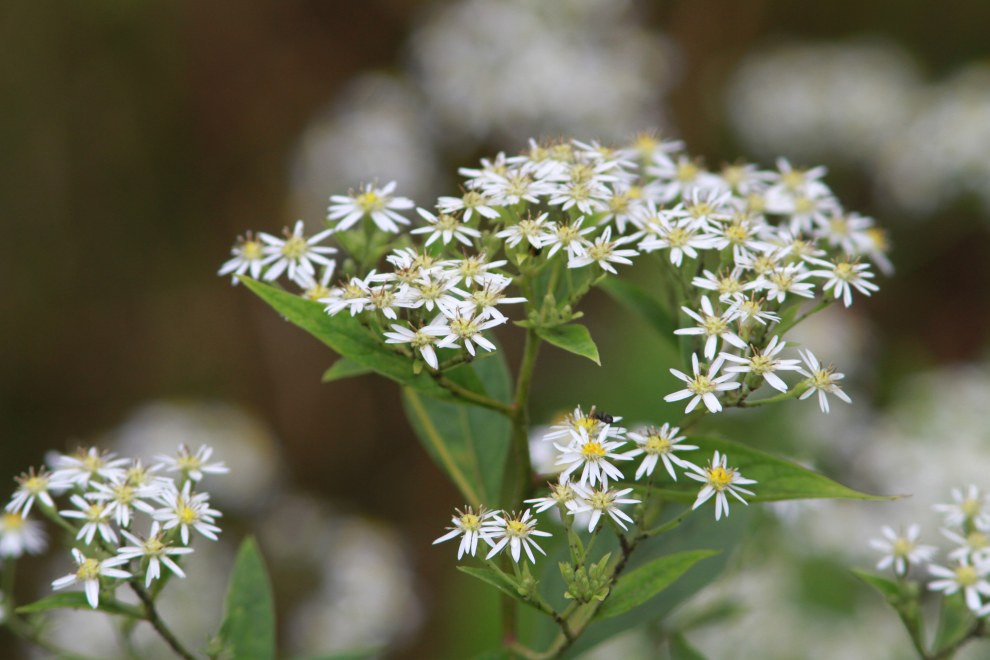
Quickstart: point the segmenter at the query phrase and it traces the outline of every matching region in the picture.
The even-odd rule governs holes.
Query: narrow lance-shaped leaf
[[[34,602],[16,608],[16,612],[20,614],[28,614],[39,613],[56,609],[66,609],[91,610],[137,618],[143,618],[143,614],[139,608],[104,598],[100,600],[97,608],[93,610],[83,592],[66,592],[51,595]]]
[[[842,485],[820,474],[797,464],[750,447],[724,439],[711,437],[691,437],[687,442],[699,446],[699,450],[682,456],[700,465],[711,458],[715,449],[728,457],[728,467],[737,469],[745,478],[754,479],[758,483],[745,487],[756,495],[745,499],[750,502],[832,498],[837,499],[884,500],[897,499],[892,496],[880,496],[863,493]],[[665,481],[663,486],[653,489],[669,499],[687,502],[693,501],[700,486],[698,482],[688,479],[683,479],[674,484]]]
[[[375,371],[371,368],[346,358],[340,358],[329,368],[324,373],[320,381],[326,383],[349,378],[369,374]]]
[[[563,325],[536,329],[537,334],[547,342],[569,352],[588,358],[600,366],[601,364],[598,349],[586,327],[575,322]]]
[[[270,582],[263,558],[255,541],[249,537],[242,542],[235,561],[228,587],[225,617],[218,634],[235,658],[251,658],[262,660],[275,657],[276,646],[274,606]]]
[[[676,553],[656,559],[622,576],[615,585],[597,613],[598,618],[604,619],[622,614],[646,602],[671,585],[699,561],[716,554],[714,550],[696,550]]]

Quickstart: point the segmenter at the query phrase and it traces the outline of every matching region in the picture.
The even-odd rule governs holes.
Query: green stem
[[[493,410],[511,418],[514,414],[514,407],[497,400],[475,392],[466,388],[451,380],[435,372],[431,372],[436,382],[442,387],[456,397],[464,401],[489,409]]]
[[[795,386],[786,392],[770,397],[754,401],[746,400],[741,400],[733,405],[742,408],[751,408],[771,404],[779,403],[779,402],[795,398],[807,390],[810,385],[809,381],[805,380]]]
[[[788,323],[783,324],[774,328],[774,333],[777,335],[782,337],[786,332],[804,320],[825,309],[835,302],[835,298],[830,299],[824,299],[817,305],[805,313],[798,317]]]
[[[137,582],[132,581],[129,584],[144,606],[145,618],[162,638],[177,655],[185,660],[196,660],[194,655],[186,649],[171,631],[160,617],[158,613],[153,600],[146,590]]]

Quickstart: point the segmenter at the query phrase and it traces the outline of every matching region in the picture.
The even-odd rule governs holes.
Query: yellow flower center
[[[773,365],[773,360],[762,354],[755,354],[750,361],[751,372],[760,375],[772,371]]]
[[[962,587],[967,588],[976,585],[979,580],[979,575],[974,567],[966,565],[956,567],[955,572],[956,582]]]
[[[690,205],[686,209],[692,217],[697,218],[710,214],[715,210],[708,202],[700,202]]]
[[[79,580],[84,581],[98,579],[100,565],[97,560],[90,558],[86,558],[79,566],[76,573],[76,576]]]
[[[180,523],[186,525],[194,523],[198,520],[198,515],[195,510],[186,504],[182,504],[177,507],[177,512]]]
[[[681,182],[690,182],[695,180],[699,173],[699,168],[694,163],[688,162],[682,162],[677,165],[675,177]]]
[[[667,241],[671,247],[683,247],[688,244],[691,237],[690,233],[682,228],[678,227],[675,227],[668,232],[666,238]]]
[[[961,503],[960,508],[964,515],[968,518],[973,518],[981,512],[982,506],[982,502],[978,499],[966,499]]]
[[[795,213],[800,214],[804,214],[812,212],[815,208],[815,202],[809,198],[802,196],[796,198],[794,203],[795,207]]]
[[[364,211],[368,213],[381,210],[385,208],[385,200],[377,195],[374,191],[368,191],[358,195],[355,199],[355,204]]]
[[[990,537],[978,531],[973,531],[967,537],[967,545],[974,550],[982,549],[990,546]]]
[[[461,526],[465,529],[473,531],[480,529],[480,518],[473,513],[466,513],[461,516],[460,521]]]
[[[846,281],[854,278],[856,273],[852,265],[847,262],[843,262],[836,265],[834,272],[837,278]]]
[[[574,421],[574,426],[577,428],[582,428],[590,433],[597,425],[599,421],[594,418],[589,416],[578,419]]]
[[[24,489],[33,494],[39,494],[46,491],[48,487],[48,479],[41,476],[34,475],[29,477],[21,483]]]
[[[718,336],[726,332],[728,328],[728,324],[720,317],[713,316],[709,316],[704,319],[703,327],[706,335],[711,336]]]
[[[782,184],[787,188],[792,190],[797,188],[803,184],[805,179],[803,172],[798,170],[792,170],[781,174],[780,179]]]
[[[264,257],[262,245],[259,241],[251,240],[245,240],[241,246],[242,258],[250,260],[256,260]]]
[[[716,390],[716,386],[708,376],[702,374],[696,376],[687,386],[691,392],[698,395],[702,395],[715,392]]]
[[[507,535],[517,537],[523,537],[527,535],[528,531],[528,526],[520,520],[514,520],[516,519],[507,521],[506,530]]]
[[[754,213],[760,213],[765,209],[766,203],[765,197],[758,193],[750,193],[746,198],[746,206],[748,210]]]
[[[731,484],[735,474],[735,470],[728,470],[720,466],[715,466],[708,469],[708,483],[718,491],[722,491]]]
[[[25,525],[25,519],[19,513],[4,513],[2,521],[2,529],[6,531],[16,531]]]
[[[594,491],[588,501],[589,504],[594,508],[598,510],[606,510],[611,504],[613,499],[611,495],[608,491]]]
[[[647,454],[666,454],[670,452],[672,445],[667,439],[658,435],[651,435],[648,438],[644,448]]]
[[[95,472],[104,466],[104,459],[100,456],[87,453],[82,460],[82,465],[83,469],[89,472]]]
[[[465,208],[475,208],[484,204],[484,197],[479,193],[474,191],[466,192],[462,198]]]
[[[725,229],[725,236],[734,244],[743,244],[746,240],[748,236],[748,230],[742,223],[734,223]]]
[[[145,554],[150,555],[157,555],[162,553],[166,546],[161,541],[159,536],[156,536],[145,541],[144,546]]]
[[[582,445],[581,452],[584,457],[589,460],[596,460],[602,458],[606,455],[606,450],[598,441],[590,441]]]
[[[893,545],[892,551],[895,556],[905,557],[911,553],[914,544],[907,539],[902,537],[896,539]]]
[[[290,259],[298,259],[306,254],[309,246],[304,238],[300,236],[293,235],[287,239],[280,249],[282,255]]]

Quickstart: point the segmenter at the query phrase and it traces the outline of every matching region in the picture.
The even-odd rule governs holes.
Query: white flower
[[[639,504],[641,500],[623,497],[634,490],[630,488],[617,491],[608,489],[603,484],[602,488],[593,490],[577,483],[574,488],[580,497],[577,507],[573,508],[570,513],[574,515],[578,513],[591,512],[588,529],[589,533],[593,531],[604,513],[608,514],[622,529],[627,530],[626,522],[633,523],[633,519],[617,507],[622,504]]]
[[[142,558],[147,559],[146,587],[150,586],[151,582],[161,576],[161,564],[165,565],[170,571],[181,578],[185,578],[185,574],[170,556],[193,553],[193,549],[188,547],[173,547],[166,544],[158,521],[153,521],[148,538],[143,540],[124,530],[120,533],[133,545],[119,548],[118,555],[128,560]]]
[[[929,565],[929,573],[935,577],[940,578],[929,583],[929,589],[942,592],[948,595],[953,595],[962,589],[967,607],[974,612],[981,610],[983,605],[981,596],[990,596],[990,583],[986,580],[990,572],[990,563],[979,563],[971,565],[968,558],[962,558],[954,568],[945,567],[935,564]]]
[[[703,400],[709,411],[714,413],[723,410],[717,396],[717,392],[735,389],[740,387],[740,383],[731,381],[735,374],[727,374],[715,377],[725,360],[722,356],[717,357],[711,365],[706,373],[701,373],[697,354],[693,352],[692,357],[693,376],[689,376],[678,370],[671,368],[669,372],[687,384],[686,388],[664,396],[664,401],[671,402],[693,397],[685,409],[685,413],[689,413]]]
[[[47,548],[47,538],[41,523],[27,519],[25,514],[14,512],[7,512],[0,515],[0,557],[17,558],[25,554],[39,554]]]
[[[990,494],[983,494],[975,484],[970,484],[965,491],[958,488],[952,488],[951,493],[954,502],[950,504],[937,504],[933,506],[934,510],[945,515],[945,523],[949,525],[962,526],[968,521],[972,521],[975,526],[984,531],[990,531]]]
[[[851,398],[839,387],[838,382],[844,378],[844,374],[836,372],[834,366],[825,367],[814,355],[810,350],[801,350],[799,353],[810,371],[799,368],[798,371],[808,379],[809,389],[800,396],[800,400],[804,400],[817,391],[821,410],[825,413],[829,413],[829,405],[826,394],[832,394],[847,403],[852,403]]]
[[[610,429],[607,423],[596,436],[590,436],[582,426],[567,447],[555,443],[555,447],[563,453],[557,460],[558,465],[566,466],[560,477],[562,481],[568,480],[571,473],[583,466],[578,483],[594,485],[600,483],[607,488],[609,478],[620,481],[623,477],[622,472],[608,460],[629,460],[628,456],[613,451],[624,444],[626,440],[608,441]]]
[[[469,295],[460,306],[465,313],[480,314],[484,317],[496,319],[503,321],[508,319],[497,309],[497,305],[524,303],[528,300],[524,297],[508,297],[504,295],[504,291],[513,282],[509,278],[494,274],[489,276],[481,283],[480,287],[471,291]]]
[[[940,529],[941,533],[958,546],[948,554],[949,559],[960,561],[964,558],[971,558],[974,563],[990,561],[990,536],[986,533],[977,529],[972,530],[964,536],[948,529]]]
[[[542,247],[549,225],[546,221],[548,214],[544,213],[535,218],[524,218],[517,223],[495,234],[499,238],[505,238],[507,247],[516,247],[524,238],[532,248],[538,249]]]
[[[766,311],[763,304],[766,301],[759,300],[754,297],[747,298],[739,295],[732,303],[726,312],[726,318],[743,323],[754,320],[765,326],[770,321],[776,322],[780,322],[780,316],[772,312]]]
[[[893,565],[895,572],[898,576],[905,576],[910,564],[916,565],[931,561],[938,549],[933,546],[918,544],[917,541],[920,534],[920,526],[912,523],[904,533],[898,533],[888,526],[883,526],[881,531],[885,539],[872,539],[869,543],[872,548],[883,553],[883,556],[876,565],[877,570],[885,570]]]
[[[703,271],[704,277],[698,276],[693,278],[692,284],[697,287],[719,293],[719,301],[728,302],[735,300],[737,295],[760,286],[759,282],[755,281],[743,282],[741,278],[744,270],[740,267],[734,267],[730,273],[717,275],[707,269]]]
[[[106,507],[105,516],[113,517],[118,526],[127,527],[131,524],[131,508],[136,508],[151,515],[155,508],[140,498],[154,498],[160,491],[160,484],[148,484],[141,486],[136,486],[128,479],[104,483],[97,483],[91,484],[94,490],[87,494],[88,498],[102,504]]]
[[[582,254],[575,254],[569,258],[567,266],[571,268],[577,268],[596,263],[604,270],[613,274],[618,274],[611,264],[617,263],[631,266],[632,262],[628,257],[638,256],[638,251],[630,249],[616,249],[617,247],[630,241],[632,237],[623,237],[611,241],[611,226],[609,226],[597,237],[593,243],[585,245]]]
[[[452,316],[448,317],[446,329],[447,333],[445,337],[438,342],[437,346],[445,348],[456,347],[460,341],[471,356],[476,354],[474,344],[489,352],[496,350],[496,345],[482,335],[483,331],[503,323],[507,320],[505,317],[486,320],[484,316],[480,314],[476,316],[455,312]]]
[[[700,314],[685,306],[680,309],[699,324],[695,327],[676,329],[674,333],[680,335],[701,335],[707,338],[704,348],[704,355],[709,360],[715,357],[719,338],[728,343],[739,348],[746,349],[746,343],[730,330],[731,317],[727,313],[719,315],[715,314],[713,307],[708,297],[703,295],[700,300],[702,309]]]
[[[238,281],[237,276],[247,273],[254,279],[258,279],[264,264],[265,254],[262,242],[254,238],[253,233],[249,232],[243,237],[238,237],[236,243],[231,249],[232,258],[225,262],[218,271],[219,276],[232,275],[232,283],[236,285]]]
[[[58,484],[51,483],[51,474],[43,468],[37,471],[33,467],[28,471],[15,478],[19,486],[4,510],[14,513],[21,512],[25,517],[29,514],[36,498],[49,508],[54,508],[54,502],[50,493],[52,489],[61,490]]]
[[[336,248],[317,244],[333,233],[331,229],[324,230],[308,238],[304,236],[304,222],[298,219],[291,233],[285,230],[283,239],[263,232],[258,237],[266,244],[264,249],[267,255],[264,264],[269,266],[264,275],[265,281],[273,281],[287,271],[289,279],[299,284],[306,281],[300,278],[303,274],[313,277],[316,271],[313,264],[316,263],[326,267],[331,265],[332,261],[323,255],[336,253]]]
[[[747,358],[725,353],[721,355],[727,360],[738,363],[725,368],[726,373],[751,373],[762,376],[769,386],[782,392],[786,392],[788,388],[787,384],[773,372],[778,370],[785,371],[800,371],[799,361],[795,359],[781,359],[776,356],[786,347],[786,342],[780,341],[778,336],[774,336],[762,352],[754,348],[751,356]]]
[[[411,283],[407,293],[405,306],[412,308],[424,307],[429,311],[437,309],[446,316],[454,316],[461,300],[468,294],[456,287],[456,279],[448,276],[443,273],[435,273],[424,272],[421,277]]]
[[[490,559],[508,546],[514,562],[519,562],[521,553],[524,549],[530,561],[535,564],[535,557],[532,551],[533,547],[542,554],[546,554],[534,540],[531,536],[544,537],[550,537],[551,534],[536,529],[537,520],[531,516],[531,512],[528,508],[522,515],[516,514],[509,516],[499,512],[494,515],[494,524],[492,528],[492,533],[495,537],[496,542],[485,559]]]
[[[73,548],[72,554],[78,568],[74,573],[67,575],[52,582],[53,590],[59,590],[80,582],[84,584],[84,589],[88,602],[93,609],[97,608],[99,603],[100,580],[101,576],[119,579],[126,579],[131,577],[130,573],[113,567],[129,562],[126,557],[117,556],[103,560],[85,557],[79,549]]]
[[[358,194],[353,192],[348,195],[335,195],[330,198],[331,204],[328,209],[327,220],[340,220],[335,227],[335,231],[346,231],[366,215],[371,217],[376,226],[383,231],[391,233],[399,233],[399,226],[395,223],[408,225],[410,221],[396,211],[413,208],[414,204],[412,200],[392,195],[397,183],[393,181],[381,188],[376,188],[367,183]]]
[[[827,292],[831,287],[833,295],[837,299],[842,298],[845,307],[849,307],[852,302],[852,288],[869,297],[872,291],[880,290],[878,286],[869,281],[875,276],[869,270],[869,264],[844,261],[830,263],[819,259],[809,258],[808,261],[819,265],[826,266],[827,270],[813,270],[808,275],[826,278],[823,288]]]
[[[201,493],[191,494],[192,481],[186,481],[180,492],[174,486],[164,491],[157,498],[165,507],[154,512],[154,519],[162,523],[165,531],[179,527],[183,545],[189,545],[189,531],[190,527],[207,538],[213,540],[218,540],[217,534],[222,530],[214,524],[215,518],[222,516],[221,512],[209,507],[209,493]]]
[[[552,425],[547,433],[543,436],[543,440],[555,440],[561,438],[579,438],[582,428],[587,436],[598,435],[603,428],[608,428],[610,437],[619,438],[625,433],[625,429],[614,423],[621,421],[621,417],[608,416],[595,412],[594,405],[588,414],[584,413],[581,406],[576,406],[574,410],[557,423]],[[603,420],[610,417],[608,422]]]
[[[202,445],[193,454],[184,443],[179,446],[176,456],[159,455],[155,457],[159,462],[154,469],[165,468],[167,472],[181,472],[183,476],[188,478],[195,482],[199,482],[207,474],[227,474],[229,470],[222,461],[210,463],[208,462],[212,455],[213,449],[206,445]]]
[[[477,230],[464,224],[456,217],[447,213],[442,213],[439,217],[422,208],[418,208],[417,212],[429,225],[412,230],[410,234],[430,234],[424,245],[430,245],[440,238],[445,246],[453,239],[469,247],[473,246],[471,238],[481,238],[481,233]]]
[[[434,347],[439,342],[438,337],[448,335],[448,328],[444,325],[430,325],[424,326],[414,331],[401,325],[391,324],[392,332],[383,332],[387,344],[396,344],[409,343],[414,348],[418,350],[427,364],[435,370],[439,368],[438,361]]]
[[[767,293],[767,298],[782,304],[789,293],[806,298],[814,298],[814,283],[804,281],[813,274],[806,270],[801,263],[782,266],[763,274],[759,281]]]
[[[635,479],[639,480],[645,475],[652,475],[659,460],[662,460],[667,471],[673,480],[677,481],[677,476],[673,466],[676,465],[686,470],[693,464],[676,456],[675,452],[697,450],[698,446],[678,444],[684,440],[686,436],[677,436],[680,427],[672,427],[667,422],[660,427],[649,427],[639,432],[630,432],[628,437],[639,446],[627,454],[630,458],[644,454],[646,455],[636,472]]]
[[[698,228],[690,225],[685,226],[675,223],[656,226],[656,236],[643,239],[638,245],[639,251],[648,252],[661,249],[670,249],[670,262],[679,267],[682,263],[684,255],[695,260],[698,256],[697,250],[704,250],[712,248],[714,244],[713,239],[710,235],[700,233]]]
[[[452,214],[460,210],[464,211],[463,218],[465,222],[469,222],[474,212],[486,218],[493,220],[500,218],[500,213],[485,196],[476,191],[469,190],[461,197],[442,196],[438,200],[437,207],[443,214]]]
[[[553,223],[551,229],[543,238],[541,242],[544,247],[550,246],[546,254],[548,259],[554,256],[562,247],[570,259],[585,254],[585,247],[583,237],[589,233],[594,232],[596,228],[592,226],[581,228],[586,217],[583,216],[572,222]]]
[[[126,473],[123,467],[129,463],[129,459],[123,458],[115,458],[116,454],[108,452],[102,452],[94,447],[87,450],[80,448],[72,455],[58,455],[54,462],[55,471],[50,475],[50,483],[69,484],[76,485],[84,488],[89,484],[90,480],[99,477],[106,480],[111,480],[123,478]]]
[[[67,510],[58,512],[62,517],[84,520],[85,522],[77,533],[76,539],[84,539],[86,544],[91,544],[96,533],[99,532],[101,537],[108,543],[117,544],[117,536],[108,520],[110,515],[113,511],[103,503],[98,501],[91,502],[76,494],[71,496],[70,501],[79,510]]]
[[[548,496],[541,498],[537,498],[526,500],[523,503],[532,504],[536,513],[541,513],[556,506],[561,506],[570,511],[574,511],[580,504],[577,499],[578,494],[568,481],[549,484],[550,492]]]
[[[705,483],[691,509],[696,509],[715,494],[716,500],[716,520],[720,519],[724,510],[725,515],[729,516],[729,503],[725,492],[730,493],[738,500],[744,504],[748,504],[741,495],[755,496],[754,493],[739,486],[758,483],[754,480],[743,478],[736,469],[726,467],[727,457],[715,450],[713,458],[710,464],[703,468],[691,465],[692,472],[686,472],[686,477]]]
[[[468,255],[461,259],[445,263],[448,270],[444,271],[456,284],[463,280],[464,284],[469,286],[476,281],[480,282],[490,275],[489,271],[508,264],[506,260],[488,261],[486,253],[483,252],[475,255]]]
[[[465,553],[475,557],[479,539],[484,540],[490,547],[495,545],[492,535],[498,531],[491,520],[497,515],[498,511],[490,511],[481,506],[476,514],[472,507],[468,506],[463,511],[456,509],[456,514],[451,520],[453,526],[448,528],[448,532],[434,541],[433,545],[453,539],[460,536],[461,540],[459,545],[457,557],[459,561]]]

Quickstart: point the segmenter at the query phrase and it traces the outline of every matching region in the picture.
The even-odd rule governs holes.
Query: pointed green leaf
[[[597,286],[618,303],[647,323],[651,327],[655,330],[666,340],[670,342],[674,341],[673,332],[677,327],[668,311],[651,295],[635,284],[623,279],[611,277],[606,277]]]
[[[563,325],[535,329],[537,334],[547,342],[562,349],[589,359],[601,366],[598,349],[585,326],[575,323],[570,323]]]
[[[475,406],[450,403],[423,396],[416,390],[405,388],[402,394],[404,409],[414,431],[430,455],[448,475],[469,504],[495,506],[500,495],[504,467],[508,450],[510,426],[507,418],[497,412]],[[445,373],[448,378],[467,388],[484,393],[497,400],[507,402],[510,397],[510,377],[502,351],[497,351],[492,357],[463,366]]]
[[[688,643],[682,633],[674,633],[670,638],[670,650],[671,660],[706,660],[705,656],[699,651]]]
[[[898,603],[904,596],[901,586],[895,581],[863,571],[853,569],[851,572],[864,582],[872,587],[890,603]]]
[[[417,374],[412,371],[412,360],[385,347],[383,339],[361,324],[360,320],[347,314],[327,315],[321,304],[242,276],[239,280],[290,322],[311,334],[343,357],[409,387],[435,398],[450,399],[450,394],[436,383],[426,369]]]
[[[818,473],[792,462],[744,445],[716,437],[693,437],[684,443],[699,446],[699,450],[685,457],[699,465],[703,465],[710,460],[715,449],[727,456],[727,467],[736,469],[744,478],[753,479],[758,483],[744,487],[756,493],[754,497],[745,497],[748,502],[830,498],[835,499],[890,500],[897,497],[871,495],[854,490],[838,483]],[[684,478],[675,484],[668,483],[654,490],[673,500],[693,502],[698,492],[698,482]]]
[[[324,373],[320,381],[326,383],[363,375],[375,372],[372,368],[363,365],[347,358],[340,358],[329,368]]]
[[[519,592],[519,586],[513,578],[505,573],[488,568],[480,568],[461,566],[457,566],[459,570],[478,579],[483,581],[522,603],[529,605],[539,611],[539,607],[522,596]]]
[[[100,600],[96,609],[92,608],[83,592],[64,592],[51,595],[34,602],[16,608],[16,612],[20,614],[33,614],[58,609],[71,609],[101,611],[106,613],[126,616],[139,619],[143,618],[143,612],[137,607],[104,599]]]
[[[597,618],[604,619],[622,614],[646,602],[671,585],[699,561],[718,553],[711,550],[695,550],[671,554],[654,560],[620,577],[597,613]]]
[[[857,570],[852,570],[853,574],[877,591],[897,613],[905,627],[913,639],[922,639],[924,632],[924,622],[920,608],[918,584],[912,582],[900,583],[868,572]]]
[[[263,558],[254,539],[249,537],[242,542],[237,554],[229,582],[225,608],[225,617],[221,626],[219,635],[234,657],[260,659],[274,658],[276,650],[275,615],[270,582]]]
[[[938,625],[934,643],[934,648],[936,652],[949,649],[957,645],[970,633],[977,622],[976,618],[966,605],[962,593],[957,593],[952,596],[942,597]]]

